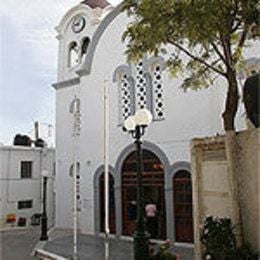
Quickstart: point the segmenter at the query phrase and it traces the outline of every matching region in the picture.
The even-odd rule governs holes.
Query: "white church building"
[[[136,198],[136,167],[135,148],[132,137],[122,130],[124,120],[141,108],[148,108],[153,116],[153,122],[149,125],[143,138],[143,153],[144,171],[143,175],[144,201],[153,199],[158,209],[156,237],[163,240],[167,238],[180,242],[193,242],[192,192],[190,164],[190,141],[196,137],[212,136],[223,132],[221,115],[223,111],[227,85],[225,81],[218,80],[216,86],[195,92],[190,90],[185,93],[180,87],[181,79],[172,78],[164,68],[164,57],[146,57],[136,65],[128,63],[125,55],[126,43],[122,42],[122,35],[130,20],[126,13],[121,11],[120,5],[114,8],[104,1],[88,1],[82,2],[68,11],[63,18],[57,28],[59,45],[57,82],[53,86],[56,91],[56,226],[63,228],[73,227],[73,180],[72,176],[73,152],[73,114],[71,110],[75,101],[79,104],[81,122],[77,148],[78,176],[78,224],[82,233],[97,234],[104,231],[104,177],[104,81],[106,80],[109,87],[109,133],[110,211],[110,231],[118,236],[132,235],[135,223],[132,209]],[[241,106],[236,122],[238,130],[246,128],[246,119]]]

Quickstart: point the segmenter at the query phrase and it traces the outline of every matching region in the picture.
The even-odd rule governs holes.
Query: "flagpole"
[[[108,83],[106,79],[104,82],[104,171],[105,201],[105,234],[106,238],[105,249],[105,259],[108,259],[108,236],[110,231],[109,230],[109,165],[108,167],[109,159],[109,130],[109,100]]]
[[[77,162],[77,148],[78,150],[77,143],[77,139],[80,133],[80,108],[79,99],[75,96],[72,107],[71,108],[73,115],[73,166],[73,260],[77,260],[78,258],[77,237],[77,217],[78,219],[77,212]]]

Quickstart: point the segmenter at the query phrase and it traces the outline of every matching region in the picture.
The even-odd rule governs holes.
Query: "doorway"
[[[156,219],[156,239],[166,239],[166,219],[164,185],[164,172],[163,165],[160,160],[155,154],[148,150],[142,150],[143,173],[142,177],[143,187],[143,200],[145,205],[151,200],[155,203],[158,211]],[[136,195],[137,179],[137,173],[136,175],[137,167],[136,153],[135,151],[128,155],[123,164],[122,169],[121,187],[122,197],[122,231],[123,235],[127,235],[132,236],[134,232],[136,224],[136,203],[137,199]]]
[[[192,188],[191,177],[189,172],[185,170],[182,170],[177,172],[173,178],[174,209],[174,213],[175,219],[174,218],[175,226],[175,240],[178,242],[193,242],[193,226],[192,203]]]

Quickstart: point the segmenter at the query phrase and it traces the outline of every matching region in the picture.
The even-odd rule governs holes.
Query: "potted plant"
[[[150,251],[150,256],[151,260],[180,260],[180,258],[178,254],[176,254],[172,253],[172,244],[170,240],[166,240],[163,244],[162,243],[156,251],[154,247],[153,248],[153,244],[151,244]]]

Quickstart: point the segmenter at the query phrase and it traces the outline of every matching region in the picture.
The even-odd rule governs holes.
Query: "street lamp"
[[[46,205],[46,200],[47,186],[48,172],[47,170],[43,170],[42,172],[43,182],[43,210],[41,218],[41,235],[40,240],[43,241],[48,240],[47,229],[47,222]]]
[[[137,217],[136,230],[134,236],[134,260],[149,260],[149,235],[145,231],[144,215],[143,194],[142,177],[143,167],[142,162],[141,137],[145,134],[145,129],[152,121],[152,115],[150,111],[146,109],[141,109],[136,112],[134,116],[131,116],[126,119],[124,123],[124,130],[128,131],[132,136],[135,140],[136,149],[137,165]]]

